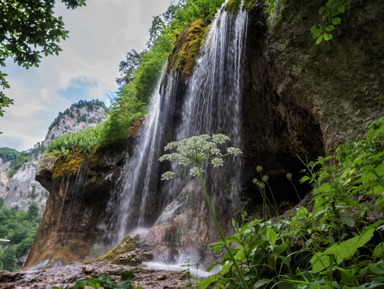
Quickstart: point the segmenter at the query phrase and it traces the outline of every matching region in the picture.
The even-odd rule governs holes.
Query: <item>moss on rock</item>
[[[136,138],[140,132],[140,128],[141,124],[144,119],[145,118],[141,118],[141,119],[136,120],[131,126],[128,130],[128,138]]]
[[[231,14],[235,14],[238,13],[238,12],[241,7],[241,0],[229,0],[225,6],[224,5],[224,10]],[[255,7],[257,3],[256,0],[244,0],[242,9],[249,11]]]
[[[243,7],[246,11],[250,11],[251,10],[255,7],[257,3],[256,0],[245,0],[243,6]]]
[[[75,148],[67,156],[62,156],[56,160],[56,161],[53,168],[53,174],[52,178],[55,179],[59,177],[68,177],[76,175],[79,167],[82,161],[84,160],[85,156],[83,153],[81,153],[79,148]]]
[[[137,236],[137,235],[133,237],[129,235],[127,235],[124,239],[119,242],[115,247],[106,254],[98,259],[101,260],[105,260],[112,261],[116,259],[120,254],[126,253],[134,250],[139,247],[139,236]]]
[[[89,154],[88,153],[86,167],[91,167],[95,165],[100,159],[102,157],[101,146],[102,145],[98,144],[97,145],[93,147]]]
[[[202,19],[197,19],[190,24],[188,28],[178,35],[176,40],[170,57],[168,61],[169,65],[168,69],[172,69],[172,72],[179,71],[182,77],[187,77],[191,75],[204,37],[208,28],[208,22]]]
[[[224,5],[224,10],[228,12],[229,13],[234,14],[238,12],[240,8],[241,0],[229,0],[225,6]]]

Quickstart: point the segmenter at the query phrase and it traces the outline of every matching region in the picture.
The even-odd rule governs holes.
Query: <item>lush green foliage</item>
[[[0,11],[2,11],[2,16],[0,19],[0,25],[1,29],[0,36],[0,65],[4,67],[6,58],[11,58],[20,66],[27,68],[34,66],[38,66],[42,55],[46,56],[59,53],[61,49],[58,45],[60,39],[67,39],[68,32],[65,28],[61,17],[55,17],[53,9],[56,1],[35,0],[37,1],[14,1],[6,0],[0,2]],[[3,108],[8,106],[14,102],[0,90],[0,116],[3,116]],[[85,5],[85,0],[62,0],[68,9],[73,9],[79,6]],[[5,79],[6,74],[0,72],[0,85],[4,88],[9,88],[8,82]]]
[[[302,182],[312,182],[314,187],[313,211],[309,211],[304,207],[299,207],[292,218],[285,216],[278,219],[265,221],[257,219],[247,222],[246,214],[242,215],[243,224],[239,225],[234,221],[235,235],[211,246],[217,252],[231,243],[236,244],[235,248],[230,250],[239,264],[249,285],[259,288],[384,288],[384,244],[383,240],[384,188],[384,117],[371,124],[367,138],[358,142],[346,143],[338,148],[336,157],[320,158],[316,163],[306,164],[306,175],[302,178]],[[219,274],[210,276],[199,284],[197,288],[206,288],[214,283],[216,288],[232,287],[238,289],[242,281],[234,268],[234,264],[229,255],[225,254],[222,261],[212,265],[209,269],[218,264],[223,266]]]
[[[16,252],[14,248],[15,247],[8,247],[4,252],[2,256],[2,260],[3,268],[4,270],[13,271],[16,269],[16,264],[17,260],[16,256]]]
[[[48,158],[54,157],[58,154],[65,156],[77,146],[82,154],[88,154],[96,144],[105,142],[114,141],[110,139],[104,141],[104,137],[106,138],[111,137],[111,134],[107,137],[105,131],[110,129],[107,127],[100,124],[99,125],[85,129],[75,133],[70,133],[62,135],[62,136],[52,140],[49,144],[43,158],[44,160]],[[64,115],[68,115],[70,117],[75,118],[74,111],[78,110],[85,107],[89,111],[94,111],[103,108],[106,112],[107,110],[104,102],[98,100],[86,101],[81,100],[77,103],[72,105],[62,113],[60,113],[50,126],[49,129],[50,130],[57,125]],[[77,119],[80,121],[84,121],[87,119]],[[87,120],[88,124],[91,121]]]
[[[323,40],[328,41],[333,38],[333,34],[331,32],[336,28],[334,27],[342,22],[340,17],[349,7],[351,0],[328,0],[328,2],[323,6],[319,8],[319,13],[322,17],[321,19],[321,23],[311,28],[311,32],[314,39],[317,39],[315,44],[320,44]]]
[[[119,282],[107,275],[102,275],[96,278],[95,277],[91,277],[77,281],[73,288],[83,288],[85,286],[97,289],[99,288],[110,289],[139,289],[143,288],[139,286],[137,287],[132,285],[132,281],[136,278],[135,277],[134,273],[130,271],[124,271],[121,276]],[[68,288],[63,286],[59,287],[53,286],[53,289],[59,289]]]
[[[78,147],[83,154],[88,154],[91,150],[99,141],[101,130],[101,125],[94,127],[90,127],[84,130],[80,131],[76,133],[72,133],[66,134],[50,142],[47,149],[46,153],[60,154],[64,156],[68,155],[75,147]]]
[[[3,199],[0,199],[0,239],[7,239],[11,241],[2,246],[6,246],[4,253],[0,259],[0,265],[3,264],[3,267],[0,267],[0,271],[2,269],[12,271],[16,269],[16,259],[26,255],[33,243],[34,237],[37,231],[37,229],[41,220],[38,207],[36,203],[31,203],[27,211],[18,211],[15,208],[9,209],[3,205]]]
[[[333,38],[333,31],[335,30],[335,26],[341,24],[341,17],[350,6],[351,0],[328,0],[324,6],[319,7],[319,14],[321,17],[321,22],[318,24],[311,27],[311,33],[314,39],[316,39],[316,44],[320,44],[323,40],[328,41]],[[270,15],[271,18],[277,16],[275,15],[278,5],[280,5],[280,9],[279,13],[280,15],[285,6],[290,0],[279,1],[275,0],[266,0],[266,13]],[[275,24],[279,22],[280,18],[281,17],[277,17]]]
[[[186,283],[181,287],[188,288],[197,287],[198,282],[198,278],[193,276],[191,272],[192,262],[193,262],[192,258],[188,257],[184,263],[184,264],[180,266],[184,268],[183,270],[178,273],[180,273],[185,275],[185,279],[181,280]],[[200,264],[199,263],[195,263],[195,264],[197,271],[200,266]]]
[[[117,96],[113,101],[109,119],[106,121],[101,143],[105,143],[117,141],[127,138],[127,131],[134,121],[143,117],[146,113],[150,98],[156,87],[163,67],[173,47],[177,35],[187,27],[189,23],[197,19],[202,18],[210,20],[224,1],[222,0],[181,0],[176,3],[170,5],[166,12],[153,18],[152,26],[149,31],[150,35],[149,40],[147,44],[148,48],[140,53],[134,50],[127,53],[126,60],[120,63],[120,67],[121,77],[116,80],[122,85],[117,92]]]
[[[5,147],[1,148],[0,149],[0,158],[5,162],[10,162],[10,168],[11,168],[8,174],[9,177],[11,177],[15,174],[18,169],[22,167],[22,165],[29,161],[31,157],[31,152],[18,152],[17,150]]]

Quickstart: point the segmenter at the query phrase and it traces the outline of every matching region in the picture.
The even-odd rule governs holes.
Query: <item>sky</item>
[[[133,49],[141,51],[146,47],[153,16],[164,13],[172,0],[88,0],[86,6],[72,10],[68,10],[59,1],[55,9],[57,16],[62,16],[66,28],[69,32],[69,38],[59,43],[62,50],[58,56],[54,55],[43,58],[38,68],[26,69],[18,66],[8,59],[5,68],[1,67],[2,72],[8,74],[7,79],[11,87],[5,91],[6,95],[14,100],[14,105],[4,109],[5,113],[0,119],[0,147],[9,147],[22,151],[32,148],[38,142],[43,141],[48,131],[49,126],[59,113],[80,100],[87,100],[98,99],[108,102],[118,87],[115,80],[120,75],[118,69],[120,61],[124,60],[127,52]]]

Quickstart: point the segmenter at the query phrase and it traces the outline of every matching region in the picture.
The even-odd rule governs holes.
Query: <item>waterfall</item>
[[[242,63],[248,16],[245,10],[240,9],[237,14],[228,14],[223,10],[217,14],[199,54],[194,72],[189,84],[186,98],[183,108],[182,124],[178,131],[177,139],[188,138],[195,135],[208,134],[224,134],[231,138],[230,146],[242,148],[241,137],[241,108],[242,86]],[[214,204],[216,199],[221,200],[230,199],[230,207],[220,204],[216,204],[216,210],[220,210],[219,215],[233,213],[237,195],[241,187],[241,157],[227,159],[224,169],[215,169],[205,176],[207,180],[208,190],[216,193],[212,194]]]
[[[163,148],[168,142],[190,137],[194,135],[222,133],[230,137],[230,146],[241,148],[241,108],[242,86],[242,61],[247,25],[247,12],[240,9],[235,16],[222,9],[216,16],[212,24],[197,58],[193,74],[186,85],[181,97],[177,87],[179,81],[177,71],[163,76],[167,83],[166,87],[160,85],[152,97],[151,107],[148,116],[142,125],[140,135],[136,140],[131,158],[125,166],[121,181],[113,193],[108,209],[113,218],[105,222],[110,233],[108,237],[110,242],[116,243],[129,233],[141,227],[147,227],[164,222],[176,211],[177,205],[168,210],[168,214],[161,216],[162,211],[173,202],[180,192],[186,188],[199,189],[189,177],[182,174],[177,178],[168,182],[160,181],[160,175],[172,165],[165,165],[157,161],[163,152]],[[236,197],[241,186],[241,158],[237,157],[226,160],[225,168],[210,171],[206,176],[207,187],[213,198],[212,200],[219,216],[226,216],[230,218],[234,212]],[[179,116],[175,122],[174,112],[181,109]],[[205,206],[202,202],[199,206]],[[228,218],[223,217],[227,222]]]

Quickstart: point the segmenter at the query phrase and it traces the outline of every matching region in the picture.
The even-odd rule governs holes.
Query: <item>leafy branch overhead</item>
[[[350,0],[330,0],[323,6],[319,8],[319,13],[322,17],[322,22],[316,26],[312,26],[311,31],[313,38],[316,39],[316,44],[320,44],[323,40],[328,41],[333,38],[333,34],[331,33],[335,28],[335,26],[341,24],[341,14],[345,13],[346,9],[348,9],[350,4]]]
[[[318,24],[311,27],[311,33],[316,42],[317,45],[321,43],[323,39],[326,41],[333,39],[333,32],[336,26],[340,24],[342,20],[341,16],[350,8],[351,0],[328,0],[325,5],[320,7],[318,12],[321,17],[321,22]],[[285,5],[289,4],[289,2],[294,2],[291,0],[278,1],[274,0],[266,0],[266,5],[265,12],[271,16],[276,14],[276,10],[280,10],[280,14],[284,9]],[[274,24],[277,24],[282,18],[278,17]]]
[[[27,68],[34,66],[38,67],[40,61],[43,56],[58,54],[61,50],[58,44],[61,39],[65,40],[69,33],[65,28],[61,17],[56,17],[53,10],[55,4],[55,0],[45,1],[46,0],[30,1],[18,1],[6,0],[0,2],[0,10],[2,14],[0,18],[0,65],[5,67],[5,60],[11,58],[20,66]],[[3,116],[3,109],[14,102],[9,98],[1,90],[0,95],[0,116]],[[85,5],[85,0],[62,0],[68,9],[73,9],[77,7]],[[6,74],[0,72],[0,84],[3,89],[10,88],[5,78]]]

